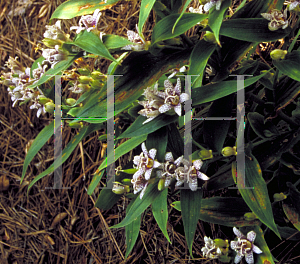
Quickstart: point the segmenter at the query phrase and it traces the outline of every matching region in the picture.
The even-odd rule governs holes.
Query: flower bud
[[[118,182],[114,182],[114,185],[112,191],[113,192],[116,194],[122,194],[126,193],[130,191],[129,188],[129,186],[125,185],[122,184]]]
[[[92,88],[97,89],[102,88],[104,85],[104,83],[103,83],[98,80],[93,80],[90,84]]]
[[[217,238],[218,239],[214,239],[214,242],[217,247],[224,248],[228,248],[229,246],[228,240],[225,240]]]
[[[70,122],[68,123],[69,127],[77,129],[81,129],[83,127],[83,123],[81,122]]]
[[[78,79],[79,83],[85,84],[89,84],[92,80],[93,82],[93,78],[92,78],[88,76],[79,76],[79,77]]]
[[[237,147],[226,147],[224,148],[223,148],[221,152],[224,157],[228,157],[233,155],[237,155],[236,148]]]
[[[273,195],[274,201],[275,202],[281,201],[287,198],[286,194],[285,196],[282,192],[280,193],[276,193]]]
[[[67,104],[71,106],[72,105],[73,105],[78,101],[76,99],[72,98],[67,98],[66,101]]]
[[[46,103],[53,102],[51,99],[44,97],[39,97],[38,100],[40,104],[45,105]]]
[[[284,59],[287,53],[287,51],[285,50],[276,49],[274,50],[270,53],[270,55],[273,60],[277,60]]]
[[[45,44],[44,45],[50,48],[55,48],[56,44],[57,45],[60,47],[62,46],[63,42],[57,39],[54,39],[46,38],[41,41]]]
[[[54,113],[55,105],[52,101],[45,104],[45,111],[52,114]]]
[[[205,37],[203,37],[205,41],[215,44],[217,44],[217,41],[216,41],[214,33],[208,31],[204,36]]]
[[[248,221],[252,221],[256,219],[257,219],[257,217],[254,213],[250,212],[249,213],[245,213],[244,215],[244,219]]]
[[[211,159],[213,158],[212,151],[213,150],[200,150],[198,154],[201,160]]]
[[[90,86],[87,84],[80,84],[82,83],[78,84],[78,88],[83,92],[85,92],[90,90]]]
[[[106,81],[107,78],[108,77],[101,72],[99,71],[94,71],[91,73],[91,77],[96,80],[105,81]]]
[[[165,178],[161,178],[158,183],[158,190],[161,191],[165,188]]]

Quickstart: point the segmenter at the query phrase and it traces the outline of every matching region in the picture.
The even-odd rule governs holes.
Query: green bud
[[[237,147],[226,147],[222,149],[221,153],[224,157],[228,157],[233,155],[237,155],[236,148]]]
[[[215,44],[217,44],[217,41],[216,41],[214,33],[208,31],[204,36],[205,37],[203,37],[205,41]]]
[[[45,111],[52,114],[54,113],[55,105],[52,101],[45,104]]]
[[[287,51],[285,50],[276,49],[274,50],[270,53],[270,55],[273,60],[277,60],[284,59],[287,53]]]
[[[89,91],[90,90],[90,86],[88,84],[84,84],[80,83],[79,85],[78,83],[78,86],[82,91],[83,92]]]
[[[266,72],[267,72],[264,76],[263,78],[265,78],[271,81],[273,81],[274,77],[274,73],[270,72],[266,70],[262,70],[260,73],[262,74]]]
[[[89,84],[92,80],[93,82],[93,78],[92,78],[88,76],[80,76],[78,79],[79,83],[85,84]]]
[[[127,185],[131,185],[131,179],[126,179],[128,178],[122,180],[122,182],[123,184]]]
[[[72,105],[73,105],[78,101],[76,99],[72,98],[67,98],[66,101],[67,104],[71,106]]]
[[[81,129],[83,127],[83,123],[81,122],[68,122],[69,127],[77,129]]]
[[[54,102],[50,99],[45,97],[39,97],[38,100],[40,104],[44,105],[49,102]]]
[[[99,71],[94,71],[91,73],[91,77],[96,80],[105,81],[106,81],[107,78],[108,77],[101,72]]]
[[[219,238],[215,239],[214,240],[215,245],[221,249],[224,248],[228,248],[229,246],[228,240],[218,239]]]
[[[273,195],[274,201],[275,202],[281,201],[287,198],[286,194],[285,196],[282,192],[280,193],[276,193]]]
[[[41,41],[45,44],[44,45],[50,48],[55,48],[56,45],[59,45],[61,47],[63,43],[62,41],[57,39],[52,39],[46,38]]]
[[[84,68],[78,68],[77,71],[81,74],[79,75],[88,76],[91,74],[89,70],[90,69]]]
[[[161,191],[165,188],[165,178],[161,178],[158,183],[158,190]]]
[[[198,154],[201,160],[211,159],[213,158],[212,151],[213,150],[200,150]]]
[[[90,84],[92,88],[97,89],[101,89],[104,85],[104,83],[98,80],[93,80]]]
[[[252,221],[256,219],[257,219],[257,217],[254,213],[250,212],[249,213],[245,213],[244,215],[244,219],[248,221]]]
[[[130,191],[130,190],[129,186],[125,185],[122,184],[118,182],[114,182],[114,185],[112,191],[113,192],[116,194],[121,194],[119,195],[126,193]]]

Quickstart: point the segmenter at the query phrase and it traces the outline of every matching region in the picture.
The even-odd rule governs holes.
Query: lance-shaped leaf
[[[86,1],[88,0],[70,0],[61,4],[54,12],[51,17],[51,19],[57,18],[60,19],[70,19],[76,16],[80,16],[84,15],[91,14],[97,9],[103,10],[108,9],[109,9],[114,5],[120,1],[121,0],[109,0],[105,1],[93,0]]]
[[[202,86],[202,81],[205,70],[205,68],[207,64],[207,62],[211,55],[214,51],[216,47],[216,45],[212,43],[208,42],[204,40],[202,40],[197,43],[192,52],[190,58],[190,65],[188,73],[190,75],[200,75],[196,77],[195,76],[192,86],[194,87],[198,87]]]
[[[180,14],[176,14],[170,15],[164,18],[157,23],[153,29],[153,32],[151,41],[152,45],[158,42],[159,41],[165,40],[173,38],[182,34],[198,23],[207,18],[207,14],[186,13],[184,14],[183,14],[181,18],[177,24],[173,33],[172,34],[172,29],[177,19],[179,18]]]
[[[93,31],[87,32],[89,31],[85,30],[80,33],[76,39],[72,44],[73,44],[90,53],[101,56],[108,59],[116,62],[115,58],[111,55],[106,47],[101,40],[99,36],[100,35],[95,35]]]
[[[233,170],[233,178],[237,180],[237,186],[244,200],[247,204],[251,210],[259,219],[262,222],[266,225],[280,238],[280,235],[275,224],[271,205],[265,180],[264,180],[262,176],[262,172],[259,164],[254,156],[250,158],[246,156],[245,159],[245,175],[242,174],[241,169],[238,167]],[[236,166],[236,162],[232,164]]]
[[[153,6],[156,1],[157,0],[142,0],[140,10],[139,16],[138,29],[139,33],[142,34],[142,30],[145,23],[149,15],[151,10],[152,10]]]
[[[201,205],[201,201],[203,193],[203,189],[192,191],[189,189],[181,189],[180,199],[181,201],[181,211],[184,228],[186,240],[190,255],[192,256],[192,246],[197,225],[199,218]]]
[[[185,11],[190,3],[191,1],[192,0],[187,0],[184,5],[180,14],[173,26],[172,31],[173,34],[175,29],[175,28],[179,21],[182,17],[184,15]]]
[[[213,9],[209,14],[208,19],[208,23],[214,34],[216,39],[217,43],[221,46],[219,38],[219,34],[220,28],[222,24],[223,18],[226,11],[231,5],[231,0],[226,0],[222,2],[220,10]]]
[[[287,75],[291,78],[299,82],[300,82],[300,50],[295,50],[290,53],[286,54],[285,58],[282,60],[273,60],[273,64],[283,73]]]
[[[295,228],[300,231],[300,218],[299,214],[296,209],[292,204],[289,204],[285,202],[283,204],[283,209],[289,221],[293,224]]]
[[[141,216],[137,216],[131,223],[126,226],[125,227],[126,245],[126,250],[125,259],[126,259],[132,250],[135,244],[138,237],[139,231],[140,230]],[[127,215],[129,211],[134,202],[134,200],[127,206],[126,213]]]
[[[220,29],[220,35],[244,41],[253,42],[265,42],[274,41],[283,38],[288,35],[291,29],[290,27],[283,29],[279,29],[275,31],[269,31],[268,26],[269,21],[263,18],[240,18],[238,19],[232,19],[224,21]]]
[[[132,45],[132,42],[131,42],[127,39],[123,37],[116,35],[109,34],[102,36],[103,43],[106,47],[108,49],[115,49],[123,47],[127,45]]]
[[[138,196],[137,197],[133,203],[125,218],[123,219],[121,223],[118,224],[111,227],[112,228],[118,228],[123,227],[131,223],[144,212],[147,208],[157,197],[160,192],[157,188],[157,180],[154,184],[149,184],[144,195],[142,199]]]
[[[159,193],[157,198],[156,198],[152,204],[152,209],[153,215],[158,225],[165,236],[169,242],[170,244],[171,242],[167,232],[167,225],[168,215],[167,200],[168,188],[165,188],[164,190]]]
[[[74,150],[82,139],[84,138],[93,132],[98,130],[101,129],[102,125],[96,124],[92,124],[88,126],[81,129],[79,133],[71,140],[63,150],[62,153],[62,161],[60,165],[58,162],[54,168],[54,163],[47,169],[43,172],[34,178],[34,180],[29,184],[28,189],[28,193],[30,189],[38,180],[39,180],[43,178],[45,176],[53,172],[56,168],[64,163]]]
[[[21,184],[22,182],[26,173],[26,171],[30,163],[34,157],[38,152],[44,145],[54,133],[54,121],[53,121],[47,126],[45,126],[45,127],[37,136],[31,145],[31,146],[28,151],[24,161],[22,175],[21,180]]]

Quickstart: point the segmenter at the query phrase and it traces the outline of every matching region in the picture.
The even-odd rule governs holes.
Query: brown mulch
[[[120,222],[124,217],[128,199],[123,196],[111,210],[103,211],[96,208],[94,204],[104,183],[101,183],[92,196],[87,195],[87,189],[95,171],[103,160],[103,155],[106,145],[97,139],[104,131],[97,131],[81,142],[75,149],[63,166],[63,185],[66,189],[58,190],[49,189],[53,184],[53,175],[48,175],[39,181],[27,192],[29,183],[53,163],[53,139],[52,137],[36,156],[28,168],[24,181],[20,184],[24,159],[29,146],[43,128],[53,120],[53,116],[47,114],[37,119],[35,110],[31,110],[25,105],[12,107],[12,103],[5,86],[1,84],[0,105],[0,167],[0,252],[0,264],[59,263],[69,264],[119,263],[217,263],[202,258],[201,250],[205,233],[204,226],[210,229],[213,236],[226,238],[217,225],[199,222],[193,248],[195,259],[191,259],[186,245],[180,213],[169,207],[168,231],[172,244],[167,242],[155,221],[150,210],[143,215],[139,238],[128,260],[124,258],[126,250],[124,229],[108,229],[113,225]],[[41,43],[45,29],[54,10],[64,1],[54,0],[13,0],[0,2],[0,48],[1,70],[5,70],[4,65],[9,56],[18,57],[23,66],[29,67],[41,55],[41,51],[35,52],[35,48]],[[138,21],[138,12],[141,1],[122,1],[110,10],[103,12],[98,27],[103,32],[125,36],[128,29],[135,30],[135,25]],[[63,130],[63,141],[65,146],[75,136],[78,130],[65,126]],[[63,20],[62,25],[66,31],[73,25],[77,25],[79,18]],[[145,28],[146,37],[149,37],[152,26],[151,17]],[[108,66],[107,61],[101,60],[103,70]],[[193,6],[199,5],[195,0]],[[168,202],[174,201],[170,197]]]

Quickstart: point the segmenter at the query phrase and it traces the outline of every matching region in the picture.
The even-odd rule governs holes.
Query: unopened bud
[[[210,32],[208,32],[203,36],[205,37],[203,37],[205,41],[215,44],[218,42],[216,41],[214,33]]]
[[[90,90],[90,86],[88,84],[84,84],[80,83],[79,85],[78,83],[78,88],[80,88],[81,92],[85,92]]]
[[[90,84],[92,88],[97,89],[101,89],[104,85],[104,83],[98,80],[93,80]]]
[[[114,182],[114,185],[112,191],[113,192],[116,194],[122,194],[126,193],[130,191],[129,188],[130,190],[129,186],[125,185],[122,184],[118,182]]]
[[[211,159],[213,158],[212,151],[213,150],[200,150],[198,154],[201,160]]]
[[[249,213],[245,213],[244,215],[244,219],[248,221],[252,221],[256,219],[257,219],[257,217],[254,213],[250,212]]]
[[[165,178],[161,178],[158,183],[158,190],[161,191],[165,188]]]
[[[214,242],[217,247],[222,248],[228,248],[229,246],[228,240],[218,239],[219,238],[215,239],[214,238]]]
[[[67,104],[71,106],[72,105],[73,105],[78,101],[76,99],[72,98],[67,98],[66,101]]]
[[[105,81],[106,81],[107,78],[108,77],[101,72],[99,71],[94,71],[91,73],[91,77],[96,80]]]
[[[273,60],[277,60],[284,59],[287,53],[287,51],[285,50],[276,49],[274,50],[270,53],[270,55]]]
[[[89,84],[92,80],[93,82],[93,78],[92,78],[88,76],[79,76],[79,77],[78,79],[79,83],[85,84]]]
[[[44,45],[50,48],[55,48],[56,44],[57,45],[60,47],[62,46],[63,42],[57,39],[54,39],[46,38],[41,41],[45,44]]]
[[[276,193],[273,195],[274,201],[275,202],[281,201],[287,198],[286,194],[285,196],[282,192],[280,193]]]
[[[81,129],[83,127],[83,123],[81,122],[71,122],[67,124],[70,126],[69,127],[77,129]]]
[[[52,114],[54,113],[55,105],[52,101],[45,104],[45,111]]]
[[[45,97],[39,97],[38,100],[40,104],[44,105],[49,102],[54,102],[50,99]]]
[[[221,152],[224,157],[228,157],[233,155],[237,155],[236,148],[237,147],[226,147],[224,148],[223,148]]]

